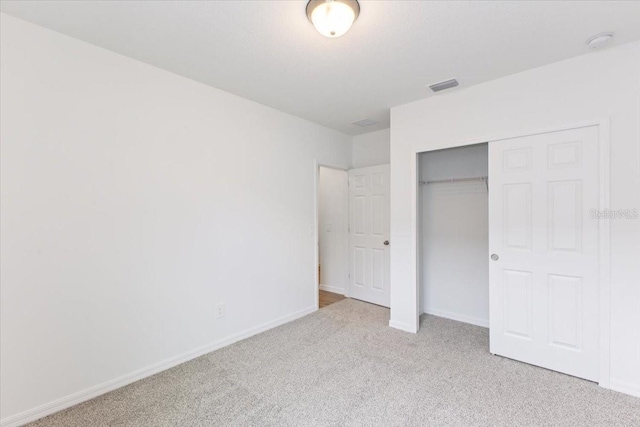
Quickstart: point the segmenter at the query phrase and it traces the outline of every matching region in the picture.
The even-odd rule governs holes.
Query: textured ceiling
[[[598,32],[614,31],[616,44],[640,39],[640,2],[566,2],[484,1],[462,2],[384,1],[361,0],[361,14],[351,30],[342,38],[328,39],[318,34],[305,17],[305,1],[1,1],[1,11],[221,89],[349,134],[357,134],[389,127],[389,108],[433,95],[424,85],[455,77],[460,81],[459,91],[471,85],[589,52],[584,41]],[[361,129],[349,123],[367,117],[379,121],[377,125]]]

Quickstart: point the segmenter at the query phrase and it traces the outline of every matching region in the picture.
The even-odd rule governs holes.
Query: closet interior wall
[[[420,178],[420,286],[421,312],[487,327],[489,323],[488,219],[488,143],[422,153],[419,158]]]

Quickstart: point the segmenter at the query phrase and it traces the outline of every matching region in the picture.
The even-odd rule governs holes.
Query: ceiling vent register
[[[351,123],[353,124],[353,125],[361,127],[367,127],[375,124],[379,122],[376,121],[368,118],[365,118]]]
[[[429,86],[429,87],[433,92],[437,92],[451,88],[456,87],[459,85],[458,81],[455,79],[452,79],[444,81],[430,85]]]

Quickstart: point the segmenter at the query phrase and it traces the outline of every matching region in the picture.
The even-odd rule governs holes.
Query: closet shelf
[[[487,176],[483,176],[481,177],[458,178],[452,179],[435,180],[425,181],[420,181],[419,183],[423,185],[428,184],[450,183],[467,182],[485,182],[489,181]]]

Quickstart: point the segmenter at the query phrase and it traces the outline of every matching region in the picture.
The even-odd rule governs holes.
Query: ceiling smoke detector
[[[366,118],[350,123],[353,125],[360,127],[367,127],[378,123],[377,121],[367,118]]]
[[[593,36],[586,41],[587,45],[592,49],[598,49],[603,47],[611,43],[613,39],[613,34],[609,32],[601,33]]]
[[[458,81],[455,79],[451,79],[444,81],[440,82],[427,86],[434,92],[438,92],[447,89],[451,88],[456,87],[459,85]]]

